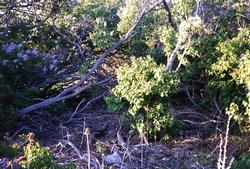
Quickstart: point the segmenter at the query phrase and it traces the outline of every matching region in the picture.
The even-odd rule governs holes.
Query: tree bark
[[[172,16],[169,6],[166,1],[167,0],[163,0],[163,5],[165,9],[168,13],[168,20],[169,24],[173,27],[176,32],[177,32],[177,27],[172,18]]]
[[[168,60],[166,67],[166,71],[171,72],[172,71],[172,67],[175,60],[177,56],[177,54],[179,51],[181,47],[181,43],[177,43],[174,50],[171,54]]]

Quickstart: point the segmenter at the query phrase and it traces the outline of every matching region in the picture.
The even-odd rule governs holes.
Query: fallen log
[[[84,83],[100,66],[103,62],[104,58],[105,58],[112,53],[111,52],[121,45],[122,44],[128,39],[129,39],[140,22],[145,15],[145,14],[149,12],[153,9],[159,4],[162,3],[162,0],[154,4],[149,7],[148,6],[144,7],[138,18],[135,22],[134,24],[125,35],[125,36],[118,41],[112,46],[103,53],[97,60],[90,70],[84,76],[80,78],[79,82],[72,86],[66,89],[56,96],[30,106],[18,111],[17,117],[18,116],[22,116],[30,112],[46,107],[60,101],[71,98],[82,92],[88,88],[99,84],[104,82],[102,81],[98,82],[94,84],[89,83],[91,84],[84,85]],[[85,85],[82,87],[80,86]]]

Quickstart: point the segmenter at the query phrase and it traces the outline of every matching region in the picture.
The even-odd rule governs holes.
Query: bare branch
[[[168,20],[169,24],[173,27],[176,32],[177,32],[177,27],[175,23],[173,21],[172,16],[168,3],[167,4],[166,0],[163,0],[163,5],[165,9],[168,13]]]
[[[88,159],[90,158],[90,154],[82,154],[80,150],[70,141],[66,140],[62,140],[62,145],[66,144],[70,146],[76,153],[79,158],[84,161],[88,163],[88,165],[91,165],[90,164],[94,166],[94,168],[100,169],[98,168],[100,168],[100,164],[97,158],[93,156],[92,155],[92,159]],[[89,168],[91,167],[87,167]]]
[[[80,55],[84,60],[84,61],[88,67],[90,66],[86,59],[86,57],[80,44],[73,41],[69,39],[66,35],[61,32],[54,26],[53,25],[53,30],[57,33],[70,44],[76,47],[78,50],[80,54]]]
[[[74,112],[71,116],[70,119],[65,123],[69,123],[78,112],[81,112],[87,108],[90,104],[99,99],[105,96],[106,92],[105,92],[100,95],[92,99],[86,103],[84,107],[79,110],[79,108],[85,100],[82,100],[78,105]]]
[[[168,60],[166,67],[166,71],[171,72],[173,64],[177,56],[177,54],[181,48],[181,44],[182,43],[178,42],[175,47],[175,48],[171,54]]]
[[[79,149],[71,142],[67,140],[63,140],[62,143],[64,144],[68,144],[76,153],[81,160],[85,159],[84,158],[84,157],[81,153]]]
[[[73,93],[60,97],[56,97],[48,99],[36,104],[30,106],[24,109],[20,110],[18,116],[22,116],[29,112],[31,112],[38,109],[49,106],[50,105],[57,102],[71,98],[77,95],[82,92],[91,87],[105,83],[111,80],[111,78],[106,78],[108,79],[105,79],[99,82],[95,83],[91,83],[77,90]]]

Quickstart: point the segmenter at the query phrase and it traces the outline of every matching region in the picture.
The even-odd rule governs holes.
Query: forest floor
[[[136,133],[128,130],[120,123],[120,114],[110,113],[96,104],[91,108],[75,116],[69,121],[72,112],[57,116],[52,116],[51,113],[41,112],[35,112],[24,117],[24,119],[16,124],[16,130],[7,133],[6,137],[10,144],[19,144],[21,147],[26,142],[18,136],[21,134],[31,132],[35,134],[35,138],[41,145],[50,147],[56,159],[61,163],[65,163],[72,161],[83,168],[87,168],[88,159],[88,155],[91,154],[91,165],[94,168],[121,168],[134,169],[138,168],[153,169],[157,168],[168,169],[215,169],[217,164],[218,155],[220,150],[219,146],[220,140],[219,135],[215,134],[203,136],[198,130],[188,131],[182,131],[176,136],[166,141],[150,142],[147,144],[140,139]],[[228,159],[231,159],[231,155],[235,155],[236,145],[232,144],[229,138],[228,153]],[[16,163],[21,157],[15,159]],[[90,149],[90,154],[88,151],[88,145]],[[86,133],[87,129],[91,132]]]

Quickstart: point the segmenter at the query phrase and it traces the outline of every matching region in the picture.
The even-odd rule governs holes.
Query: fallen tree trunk
[[[103,62],[104,58],[108,56],[114,50],[127,40],[132,34],[142,19],[145,14],[150,11],[163,1],[159,1],[148,8],[147,7],[143,8],[143,9],[138,18],[130,29],[125,35],[125,36],[118,41],[112,46],[103,53],[97,60],[93,66],[89,71],[89,72],[82,77],[81,78],[78,83],[66,89],[56,96],[52,98],[47,99],[39,103],[35,104],[23,109],[18,111],[18,116],[22,116],[30,112],[46,107],[60,101],[71,98],[82,92],[88,88],[92,87],[93,85],[97,85],[101,83],[103,83],[103,81],[98,82],[94,84],[88,84],[76,91],[75,90],[84,84],[84,83],[100,66]]]

